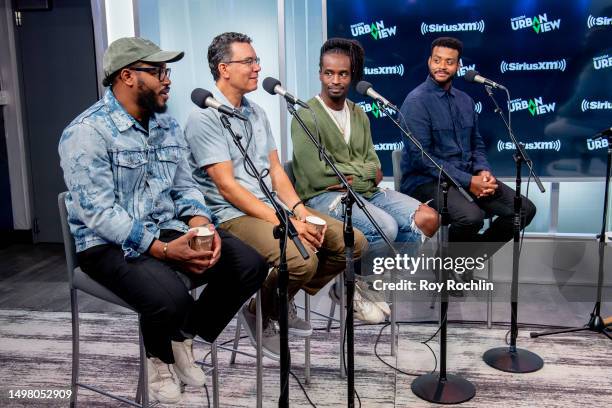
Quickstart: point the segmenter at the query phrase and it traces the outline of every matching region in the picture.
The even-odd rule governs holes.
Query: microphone
[[[598,132],[596,136],[600,136],[598,137],[605,136],[612,136],[612,127],[608,127],[610,128],[603,129],[602,131]]]
[[[280,81],[274,78],[270,77],[266,77],[264,80],[262,85],[265,91],[272,95],[277,94],[285,98],[287,102],[293,105],[297,104],[303,108],[310,109],[310,107],[304,102],[287,92],[287,90],[283,88]]]
[[[604,129],[596,134],[594,139],[592,140],[598,141],[604,139],[610,141],[611,138],[612,140],[612,127],[610,127],[605,129]]]
[[[399,109],[385,98],[373,89],[372,84],[366,81],[359,81],[356,86],[356,90],[359,94],[370,97],[374,99],[386,107],[390,108],[396,111],[399,111]]]
[[[468,82],[475,82],[490,86],[491,87],[506,90],[508,89],[506,87],[491,80],[481,76],[477,71],[472,70],[468,70],[464,76],[464,79]]]
[[[191,99],[194,104],[203,109],[212,108],[228,116],[237,118],[243,121],[248,121],[248,119],[237,110],[221,103],[215,99],[210,91],[201,88],[197,88],[192,91],[191,95]]]

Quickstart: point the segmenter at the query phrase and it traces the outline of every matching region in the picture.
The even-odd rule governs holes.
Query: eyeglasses
[[[242,60],[227,61],[223,63],[227,64],[236,63],[243,64],[248,66],[252,66],[254,64],[260,65],[260,61],[261,61],[259,57],[255,57],[255,58],[250,57]]]
[[[164,81],[170,77],[171,69],[172,68],[152,67],[131,67],[133,68],[128,68],[128,69],[136,71],[146,72],[153,75],[156,75],[160,82]]]

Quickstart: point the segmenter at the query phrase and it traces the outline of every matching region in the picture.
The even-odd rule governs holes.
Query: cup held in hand
[[[326,224],[326,221],[321,218],[316,216],[311,215],[306,217],[306,222],[311,225],[312,225],[316,228],[318,233],[322,232]]]
[[[190,231],[194,230],[198,233],[190,241],[190,246],[193,250],[200,251],[210,251],[211,249],[214,236],[214,232],[210,230],[207,226],[191,228]]]

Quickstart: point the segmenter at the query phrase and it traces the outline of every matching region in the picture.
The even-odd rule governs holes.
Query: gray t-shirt
[[[228,130],[224,128],[220,119],[220,113],[216,110],[195,108],[189,116],[185,126],[185,136],[191,150],[189,161],[193,175],[205,197],[207,206],[212,212],[216,223],[221,223],[245,215],[244,213],[229,202],[223,197],[209,175],[201,168],[213,164],[231,160],[236,181],[265,203],[269,204],[258,183],[256,178],[247,173],[243,156],[233,140]],[[229,118],[234,133],[241,137],[242,146],[246,149],[258,172],[269,169],[270,165],[268,156],[271,151],[277,150],[268,119],[263,109],[253,102],[243,97],[241,104],[240,112],[248,118],[248,122],[244,122],[234,118]],[[231,106],[229,102],[219,90],[215,96],[218,101],[226,105]],[[263,180],[268,187],[272,191],[271,177],[267,173]]]

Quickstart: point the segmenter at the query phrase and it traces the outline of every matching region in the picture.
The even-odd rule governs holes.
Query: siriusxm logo
[[[388,151],[403,150],[404,146],[403,140],[399,142],[391,143],[380,143],[374,144],[374,147],[376,151]]]
[[[515,99],[509,102],[509,108],[510,112],[522,111],[527,109],[532,116],[541,115],[555,111],[556,102],[545,104],[542,97],[538,97],[527,100],[519,99],[521,98]]]
[[[484,32],[485,26],[484,20],[479,20],[481,21],[472,22],[449,24],[428,24],[422,21],[421,27],[421,31],[422,35],[426,35],[428,33],[451,32],[458,32],[475,31]]]
[[[511,18],[511,26],[514,31],[526,28],[532,28],[537,34],[559,29],[561,23],[561,19],[558,19],[549,21],[548,17],[546,13],[537,16],[531,17],[522,16]]]
[[[587,19],[587,27],[590,29],[596,26],[608,26],[612,25],[612,17],[594,17],[590,14]]]
[[[597,70],[612,67],[612,57],[606,54],[606,55],[595,57],[594,56],[593,61],[594,69]]]
[[[530,63],[524,62],[510,62],[502,61],[500,64],[500,70],[503,74],[508,71],[531,71],[552,70],[556,70],[565,71],[567,64],[565,58],[560,60],[552,61],[546,61]]]
[[[525,142],[518,142],[522,147],[527,150],[551,150],[560,151],[562,145],[560,140],[556,140],[554,141],[546,141],[544,142],[540,141],[524,143]],[[506,150],[516,150],[516,145],[512,142],[505,142],[498,140],[497,144],[497,148],[499,152]]]
[[[457,72],[457,76],[460,77],[464,76],[468,70],[476,70],[476,64],[464,65],[462,60],[460,57],[459,65],[460,63],[460,67]]]
[[[475,103],[474,109],[476,113],[481,114],[482,110],[482,103],[480,102],[476,102],[478,103]]]
[[[376,119],[381,118],[387,116],[387,111],[379,107],[377,103],[373,102],[369,103],[362,101],[355,103],[360,107],[361,107],[366,114],[368,113],[372,114]],[[397,112],[392,109],[388,109],[389,113],[394,114]]]
[[[404,76],[404,68],[403,63],[399,65],[392,66],[370,67],[364,67],[364,75],[395,75]]]
[[[581,109],[584,113],[588,110],[612,110],[612,101],[588,101],[584,99],[583,99],[581,103]]]
[[[588,139],[586,140],[587,144],[587,147],[589,151],[605,148],[607,148],[609,144],[607,139],[600,139],[598,140]]]
[[[352,35],[355,37],[362,35],[369,34],[373,37],[374,40],[377,40],[390,37],[396,35],[397,26],[385,27],[384,20],[379,21],[368,24],[361,22],[350,26]]]

